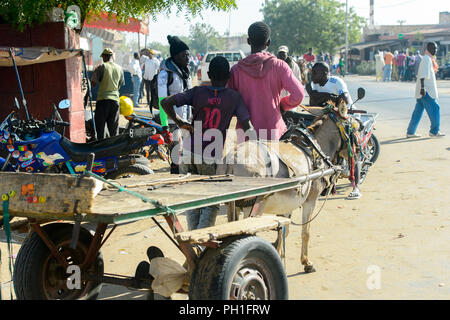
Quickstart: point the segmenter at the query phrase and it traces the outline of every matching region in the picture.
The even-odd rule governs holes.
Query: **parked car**
[[[215,51],[213,52],[209,52],[205,55],[200,64],[197,72],[198,82],[199,85],[206,85],[210,84],[210,80],[207,73],[209,68],[209,64],[214,57],[219,56],[224,56],[228,60],[230,64],[230,68],[243,58],[245,58],[245,54],[241,51]]]
[[[447,62],[445,65],[440,67],[437,73],[437,79],[443,79],[450,78],[450,62]]]

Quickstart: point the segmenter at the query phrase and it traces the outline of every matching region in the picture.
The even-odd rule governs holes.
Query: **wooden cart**
[[[14,194],[8,201],[8,212],[11,216],[27,218],[18,224],[26,224],[31,232],[20,248],[16,260],[13,280],[17,299],[96,299],[104,282],[139,289],[149,289],[150,296],[154,295],[156,279],[158,288],[170,287],[172,291],[187,293],[191,299],[288,299],[287,277],[280,257],[281,245],[284,240],[282,228],[291,222],[288,218],[274,216],[263,216],[259,204],[269,194],[298,187],[305,182],[336,173],[334,169],[315,171],[307,176],[286,179],[254,178],[227,176],[190,176],[158,174],[111,181],[106,181],[90,172],[82,177],[56,174],[0,173],[0,194]],[[150,217],[182,252],[187,259],[183,269],[177,268],[178,274],[167,275],[167,279],[157,279],[151,275],[140,277],[106,276],[103,271],[103,259],[100,250],[120,222],[142,220]],[[176,214],[192,209],[201,208],[219,204],[228,204],[228,223],[194,231],[184,231]],[[234,203],[238,200],[256,198],[249,219],[238,220]],[[277,241],[275,245],[255,235],[258,231],[273,230],[277,232]],[[173,233],[168,233],[155,219],[156,215],[163,215]],[[94,236],[80,224],[87,221],[97,225]],[[69,281],[74,281],[75,269],[80,273],[78,287],[69,289]],[[155,259],[165,259],[158,248],[151,247]],[[103,188],[97,196],[100,181]],[[28,189],[33,184],[33,192]],[[108,225],[112,227],[107,234]]]

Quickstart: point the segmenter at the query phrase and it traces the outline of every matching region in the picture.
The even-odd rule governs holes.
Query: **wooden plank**
[[[145,187],[139,188],[135,188],[132,190],[150,199],[157,200],[163,205],[168,206],[178,205],[195,201],[205,201],[214,197],[221,195],[240,193],[257,188],[261,188],[280,183],[284,181],[291,181],[287,179],[253,178],[241,177],[233,177],[232,181],[222,182],[191,182],[183,184],[165,186],[155,190],[149,190]],[[118,192],[111,189],[103,190],[95,200],[92,212],[98,215],[114,215],[153,209],[156,207],[149,203],[145,203],[124,192]],[[142,182],[142,177],[137,177],[138,180],[125,181],[126,179],[114,181],[119,184],[125,188],[129,183],[134,185]],[[148,177],[148,181],[157,180],[154,174]]]
[[[85,177],[74,177],[70,175],[58,174],[22,173],[0,172],[0,194],[7,194],[14,190],[15,196],[11,197],[9,201],[9,208],[10,214],[17,216],[24,216],[45,219],[57,214],[61,218],[75,214],[79,214],[84,213],[88,214],[92,212],[96,187],[98,192],[103,184],[96,179]],[[2,211],[2,207],[0,207],[0,212]],[[30,199],[35,200],[30,202]]]
[[[243,220],[231,222],[225,224],[217,225],[212,227],[179,233],[175,235],[176,239],[180,242],[195,243],[204,243],[210,241],[222,239],[233,235],[252,234],[267,230],[274,230],[282,226],[287,225],[291,222],[289,218],[267,215],[265,216],[257,217],[253,217]]]

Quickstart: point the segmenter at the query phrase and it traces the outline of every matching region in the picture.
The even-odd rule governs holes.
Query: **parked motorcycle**
[[[169,145],[173,142],[169,132],[165,132],[160,124],[157,119],[134,114],[125,117],[128,121],[128,122],[125,128],[120,128],[121,132],[126,132],[133,129],[138,128],[153,128],[155,133],[156,134],[160,134],[164,139],[164,144],[151,145],[147,148],[142,148],[141,152],[146,158],[150,159],[151,155],[157,154],[160,159],[164,161],[170,162],[170,156]]]
[[[79,174],[85,171],[90,154],[95,154],[95,159],[92,171],[109,179],[116,179],[124,176],[152,174],[153,172],[148,166],[141,164],[138,159],[143,157],[134,153],[145,146],[165,143],[162,137],[149,128],[140,128],[130,129],[127,133],[109,138],[89,143],[74,143],[54,130],[59,126],[66,127],[70,124],[61,120],[49,119],[41,121],[28,116],[26,120],[20,119],[18,112],[12,111],[0,126],[0,148],[7,152],[7,159],[0,158],[0,167],[2,171],[44,172],[57,173],[66,173]],[[71,105],[69,100],[62,100],[58,106],[62,109],[67,108]],[[20,109],[16,98],[16,109]]]

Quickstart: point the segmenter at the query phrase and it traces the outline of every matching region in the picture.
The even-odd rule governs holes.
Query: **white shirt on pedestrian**
[[[340,96],[341,94],[348,93],[349,101],[348,100],[348,105],[354,104],[353,103],[351,96],[345,83],[341,78],[332,75],[324,86],[320,86],[319,84],[312,82],[311,83],[311,89],[316,91],[318,92],[322,92],[337,95],[335,96]]]
[[[155,58],[149,58],[144,60],[143,67],[144,72],[143,76],[144,80],[153,80],[154,76],[158,73],[160,66],[160,62]]]
[[[141,80],[142,76],[142,71],[140,65],[139,60],[135,59],[133,59],[133,62],[132,60],[129,70],[130,68],[130,74],[131,72],[132,76],[138,76]]]
[[[417,77],[416,90],[415,95],[416,99],[421,99],[422,97],[420,93],[421,87],[421,83],[420,79],[424,79],[424,86],[425,92],[429,94],[430,97],[434,99],[438,99],[438,93],[435,74],[431,57],[428,55],[423,55],[420,63],[418,72]]]
[[[302,83],[301,72],[299,67],[295,61],[292,61],[292,71],[296,79],[301,83]],[[291,94],[290,93],[283,89],[282,92],[281,96],[282,98],[287,96]]]

